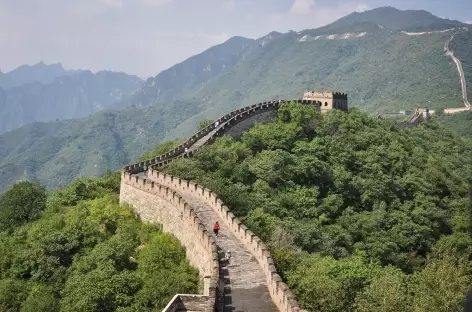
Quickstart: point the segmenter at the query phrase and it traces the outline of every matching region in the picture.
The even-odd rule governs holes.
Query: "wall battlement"
[[[199,270],[201,278],[203,279],[203,292],[206,302],[205,311],[212,311],[213,307],[221,295],[218,287],[219,279],[219,262],[216,244],[211,234],[206,230],[204,225],[195,213],[192,207],[185,202],[181,196],[171,189],[139,176],[133,176],[127,172],[122,172],[120,191],[120,203],[130,203],[136,212],[141,218],[144,221],[162,224],[164,232],[173,234],[186,248],[187,257],[190,263]]]
[[[302,99],[315,101],[319,106],[322,112],[325,112],[332,109],[337,109],[345,111],[349,110],[348,109],[348,101],[347,94],[342,93],[338,92],[324,91],[319,92],[317,91],[309,91],[304,93]]]
[[[301,311],[292,292],[282,280],[278,274],[273,260],[266,245],[236,217],[217,195],[210,190],[203,187],[195,183],[188,181],[151,169],[148,169],[148,176],[161,185],[178,191],[179,193],[188,195],[199,198],[203,201],[215,211],[216,211],[236,237],[245,245],[247,249],[257,260],[266,277],[272,299],[279,309],[279,311]]]

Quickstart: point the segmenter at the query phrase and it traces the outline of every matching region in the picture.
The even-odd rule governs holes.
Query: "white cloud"
[[[106,4],[107,5],[114,7],[121,7],[125,4],[120,0],[100,0],[101,2]]]
[[[472,24],[472,20],[468,20],[470,21],[465,21],[465,23],[470,24]]]
[[[227,0],[223,1],[223,6],[227,9],[231,10],[235,8],[236,2],[236,0]]]
[[[163,6],[168,4],[174,1],[172,0],[142,0],[142,3],[146,5],[158,7],[159,6]]]
[[[188,33],[186,36],[187,39],[190,39],[203,40],[213,45],[219,44],[224,42],[230,38],[229,34],[225,32],[215,33],[211,33],[201,32],[202,31],[195,33]]]
[[[301,30],[310,28],[314,28],[325,25],[352,12],[361,12],[368,9],[368,5],[362,2],[344,2],[333,5],[322,5],[317,2],[317,0],[294,0],[292,5],[289,10],[283,13],[275,14],[271,16],[271,21],[276,24],[278,24],[283,20],[285,24],[290,25],[291,29],[296,30]]]
[[[314,10],[315,6],[315,0],[294,0],[289,12],[293,14],[308,14]]]

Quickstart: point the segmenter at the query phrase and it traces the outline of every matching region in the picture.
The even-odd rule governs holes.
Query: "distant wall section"
[[[227,130],[226,134],[232,136],[233,138],[237,138],[239,137],[245,132],[257,123],[268,123],[274,121],[277,115],[277,112],[278,111],[274,110],[255,115],[233,126],[228,130]]]

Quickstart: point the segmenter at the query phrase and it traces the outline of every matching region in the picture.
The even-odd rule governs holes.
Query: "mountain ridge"
[[[427,29],[431,30],[435,30],[439,27],[443,29],[448,28],[460,27],[468,25],[459,21],[442,18],[435,16],[431,13],[424,10],[400,10],[390,6],[385,6],[362,12],[354,12],[343,17],[331,23],[331,27],[336,26],[351,24],[358,22],[368,21],[375,24],[383,26],[394,31],[418,31]]]
[[[6,182],[0,188],[24,175],[21,163],[35,164],[29,168],[29,176],[47,182],[50,189],[66,184],[80,175],[99,175],[106,168],[115,169],[145,152],[148,146],[170,139],[179,139],[191,135],[200,121],[216,118],[232,110],[262,101],[300,97],[304,90],[323,89],[345,92],[349,97],[349,106],[376,113],[413,109],[426,106],[439,112],[442,108],[462,105],[457,68],[442,50],[450,32],[442,32],[413,36],[383,28],[373,22],[363,21],[348,26],[337,24],[318,29],[284,33],[272,32],[258,39],[238,38],[209,49],[178,64],[147,80],[147,85],[122,102],[111,105],[122,110],[106,111],[81,119],[28,126],[27,141],[16,145],[12,142],[24,136],[22,128],[0,135],[0,149],[6,150],[0,162],[0,177]],[[470,56],[467,47],[471,41],[470,31],[454,38],[452,44],[463,64],[466,79],[470,80],[472,70],[467,61]],[[344,31],[366,33],[362,36],[344,36]],[[56,132],[52,138],[45,137],[48,128]],[[311,35],[313,39],[301,41],[304,35]],[[331,31],[340,31],[340,36],[333,36]],[[169,79],[175,74],[182,81]],[[49,144],[55,148],[41,149]],[[212,70],[205,71],[210,63]],[[446,20],[442,26],[450,26]]]
[[[130,96],[141,85],[142,80],[136,76],[131,76],[124,73],[101,71],[94,74],[90,71],[85,70],[72,75],[64,75],[57,77],[49,84],[44,84],[36,81],[23,84],[3,91],[3,101],[0,99],[0,133],[9,131],[34,121],[49,121],[61,119],[81,118],[105,109],[112,108],[115,103]]]
[[[5,73],[0,73],[0,87],[5,90],[28,83],[38,82],[44,84],[49,84],[56,78],[67,75],[73,75],[81,72],[83,70],[65,70],[61,63],[45,64],[43,60],[36,64],[30,65],[25,64]]]

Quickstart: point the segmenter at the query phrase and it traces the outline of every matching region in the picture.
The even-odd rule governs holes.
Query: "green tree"
[[[46,207],[46,201],[47,195],[44,187],[37,183],[23,181],[14,185],[3,194],[0,199],[0,230],[6,230],[38,218],[42,212]]]
[[[413,305],[414,311],[423,312],[439,312],[462,311],[462,304],[465,298],[465,295],[472,281],[471,276],[470,263],[466,257],[456,256],[453,252],[449,251],[439,255],[435,258],[431,259],[424,270],[418,272],[413,275],[412,289],[414,293]]]
[[[408,279],[402,271],[391,266],[380,270],[367,287],[357,296],[355,304],[356,308],[356,312],[394,312],[401,311],[406,312],[413,311],[412,304],[412,297],[408,290]]]
[[[14,279],[4,279],[0,281],[0,310],[6,312],[15,312],[19,311],[22,303],[27,297],[29,291],[27,283],[25,281]]]
[[[48,287],[41,285],[34,285],[25,300],[21,306],[20,312],[52,312],[59,311],[60,306],[58,301],[57,296],[53,290]]]

